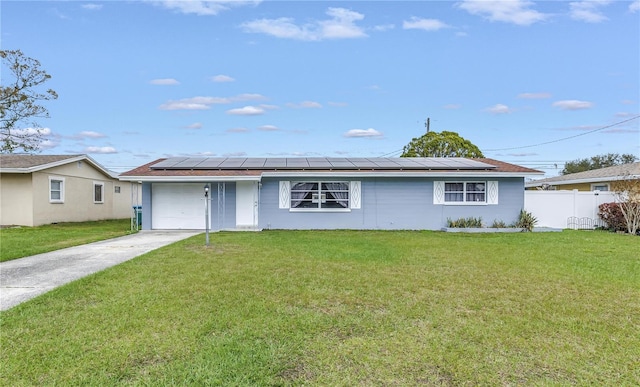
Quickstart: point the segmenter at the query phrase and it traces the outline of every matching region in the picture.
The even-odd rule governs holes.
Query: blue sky
[[[47,103],[51,118],[38,121],[46,133],[42,154],[87,153],[103,165],[120,172],[166,156],[314,157],[398,157],[404,144],[425,133],[425,120],[429,117],[431,131],[455,131],[481,148],[486,156],[542,170],[555,177],[566,161],[612,152],[640,155],[640,100],[640,1],[388,1],[6,1],[1,1],[1,49],[21,49],[25,55],[38,59],[52,78],[46,85],[59,93],[59,99]]]

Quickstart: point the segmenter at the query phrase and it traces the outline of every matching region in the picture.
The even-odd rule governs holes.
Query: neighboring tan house
[[[640,162],[625,164],[593,170],[570,174],[562,175],[555,177],[525,182],[526,189],[561,190],[596,191],[610,191],[612,182],[627,178],[640,179]]]
[[[32,226],[63,222],[75,222],[95,220],[129,218],[132,213],[132,188],[137,195],[137,183],[123,182],[118,179],[117,175],[103,167],[87,155],[46,155],[6,154],[0,156],[0,225],[5,226],[13,225]]]
[[[510,224],[517,219],[524,205],[524,177],[541,176],[542,172],[490,159],[442,158],[300,158],[180,158],[160,159],[121,174],[120,179],[142,183],[143,229],[205,229],[207,219],[211,230],[229,229],[242,230],[273,229],[427,229],[438,230],[447,225],[447,218],[478,217],[489,223],[498,219]]]

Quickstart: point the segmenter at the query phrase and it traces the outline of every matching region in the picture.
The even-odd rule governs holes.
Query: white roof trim
[[[144,182],[217,182],[224,182],[247,181],[261,181],[261,176],[258,175],[254,176],[123,176],[119,178],[121,181]]]
[[[38,165],[32,167],[24,168],[0,168],[0,173],[18,173],[27,174],[64,165],[80,161],[86,161],[101,172],[106,175],[114,179],[118,179],[118,174],[111,171],[105,168],[96,161],[87,155],[80,155],[80,156],[68,158],[49,163]]]

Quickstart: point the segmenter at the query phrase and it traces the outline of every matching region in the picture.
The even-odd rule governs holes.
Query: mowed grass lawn
[[[640,385],[640,238],[601,232],[490,234],[451,234],[436,232],[334,231],[266,231],[258,233],[212,233],[212,247],[205,248],[203,235],[182,241],[63,287],[0,314],[2,354],[0,385],[343,385]]]
[[[85,222],[52,224],[35,227],[20,227],[0,229],[0,262],[79,245],[131,234],[131,219],[119,219],[117,220],[109,220]]]

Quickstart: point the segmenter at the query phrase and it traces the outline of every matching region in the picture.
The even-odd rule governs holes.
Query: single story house
[[[115,173],[108,170],[87,155],[49,155],[3,154],[0,158],[0,225],[7,226],[11,225],[34,226],[54,223],[126,218],[130,218],[132,213],[132,191],[138,191],[138,183],[121,182]]]
[[[525,185],[527,189],[558,190],[599,191],[610,191],[612,182],[621,180],[627,178],[640,179],[640,162],[637,162],[581,172],[557,176],[538,180],[528,181]]]
[[[210,230],[309,229],[438,229],[445,226],[448,218],[480,217],[489,224],[496,220],[512,223],[517,219],[524,204],[524,178],[543,174],[539,171],[490,159],[440,158],[211,158],[189,158],[181,157],[156,160],[120,175],[121,180],[142,181],[142,229],[205,229],[207,216]]]

